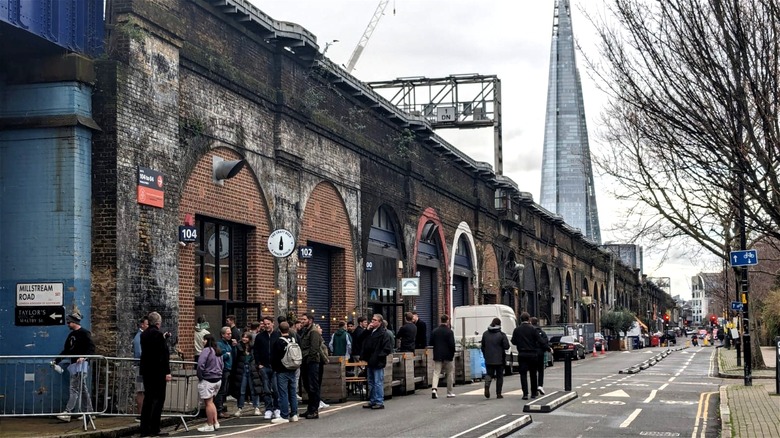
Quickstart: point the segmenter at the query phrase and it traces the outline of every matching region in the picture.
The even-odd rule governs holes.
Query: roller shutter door
[[[460,276],[454,276],[453,279],[453,308],[459,306],[468,305],[469,303],[467,296],[468,290],[468,278]]]
[[[313,251],[313,257],[307,261],[307,273],[308,311],[314,310],[314,322],[321,325],[323,332],[323,338],[327,344],[331,337],[330,326],[331,317],[330,313],[332,288],[331,287],[331,280],[330,252],[326,247],[316,246]]]
[[[416,310],[420,319],[426,323],[427,330],[426,339],[429,339],[430,335],[431,327],[439,326],[433,322],[435,301],[433,295],[436,270],[426,267],[419,267],[420,275],[420,295],[416,301]]]

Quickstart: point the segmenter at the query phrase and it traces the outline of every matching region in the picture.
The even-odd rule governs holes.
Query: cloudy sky
[[[365,82],[413,76],[436,78],[457,74],[475,73],[499,76],[502,90],[504,174],[513,179],[522,191],[530,192],[539,201],[548,71],[554,0],[526,0],[521,2],[509,0],[391,0],[352,74]],[[329,47],[326,56],[338,64],[346,65],[379,4],[379,0],[249,0],[273,19],[297,23],[314,33],[321,48]],[[711,265],[694,265],[686,257],[666,259],[662,263],[660,257],[646,250],[644,268],[646,275],[671,278],[673,295],[690,296],[690,277],[702,270],[713,270]],[[436,132],[459,149],[478,161],[493,163],[492,127],[478,130],[443,130]],[[585,14],[601,15],[605,14],[603,3],[590,0],[571,0],[575,37],[583,52],[590,57],[597,56],[595,31]],[[591,149],[596,155],[602,147],[598,134],[598,119],[606,99],[588,73],[582,55],[577,53],[583,88]],[[616,240],[615,224],[624,210],[604,189],[613,184],[597,173],[595,177],[599,214],[603,241]]]

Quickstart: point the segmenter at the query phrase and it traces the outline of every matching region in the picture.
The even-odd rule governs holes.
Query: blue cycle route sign
[[[734,251],[730,252],[730,263],[732,267],[756,265],[758,261],[757,254],[757,250],[744,250],[742,251]]]

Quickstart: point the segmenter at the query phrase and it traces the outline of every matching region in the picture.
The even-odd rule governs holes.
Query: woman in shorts
[[[214,397],[219,391],[221,384],[223,369],[222,353],[213,335],[209,334],[204,337],[205,344],[197,362],[198,392],[200,397],[204,402],[207,420],[207,424],[197,429],[199,432],[213,432],[219,428],[219,424],[217,418],[217,411],[214,402]]]

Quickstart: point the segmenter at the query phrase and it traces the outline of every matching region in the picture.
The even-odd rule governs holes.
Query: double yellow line
[[[709,410],[709,406],[710,400],[713,394],[717,392],[707,392],[700,394],[693,432],[691,438],[697,438],[697,434],[702,438],[706,437],[707,414]],[[701,432],[699,435],[698,432],[701,425]]]

